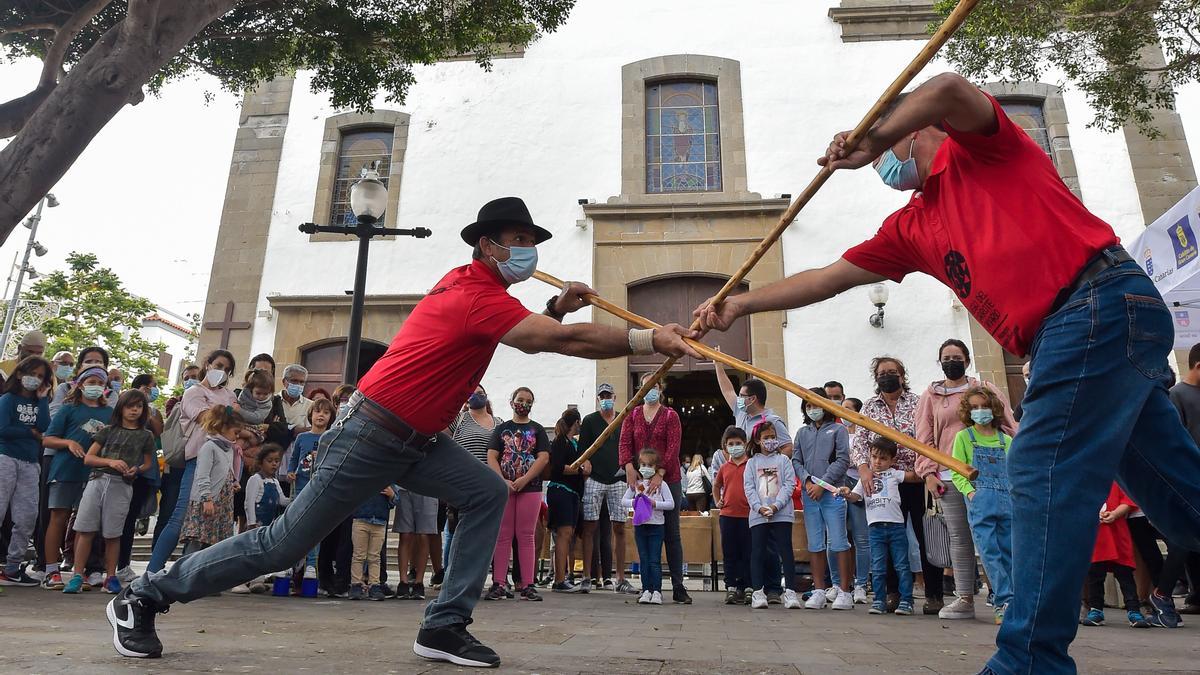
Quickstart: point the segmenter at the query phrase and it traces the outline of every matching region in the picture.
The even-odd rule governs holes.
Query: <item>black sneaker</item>
[[[536,589],[534,585],[531,584],[520,591],[521,599],[528,601],[542,601],[543,599]]]
[[[444,569],[432,575],[431,580],[431,587],[440,587],[444,582]]]
[[[367,597],[368,600],[375,601],[382,601],[386,599],[386,595],[380,584],[375,584],[370,586]]]
[[[413,600],[426,600],[424,584],[419,583],[411,585],[409,590],[408,599]]]
[[[679,587],[673,589],[672,597],[674,602],[678,604],[692,604],[692,598],[687,592],[685,588]]]
[[[413,647],[414,653],[426,659],[449,662],[460,666],[497,668],[500,664],[500,658],[494,651],[481,643],[467,631],[467,623],[434,628],[421,628]]]
[[[349,593],[349,599],[355,601],[363,599],[365,595],[362,584],[356,584],[351,586]]]
[[[511,586],[505,584],[503,588],[507,599],[515,599],[515,594]]]
[[[404,600],[409,599],[409,595],[410,589],[407,583],[402,582],[397,584],[394,595],[394,598],[398,600]]]
[[[113,644],[117,652],[123,656],[137,658],[157,658],[161,656],[163,646],[156,633],[154,625],[155,615],[160,612],[167,612],[166,608],[159,609],[152,603],[133,594],[130,587],[126,587],[107,604],[106,613],[109,622],[113,628]]]
[[[551,588],[552,592],[567,593],[580,593],[584,590],[579,586],[574,585],[564,579],[564,581],[555,583]]]
[[[507,597],[503,586],[495,582],[484,598],[485,601],[494,601],[503,600]]]
[[[769,591],[766,593],[768,601],[768,604],[782,604],[782,593],[779,591]]]
[[[737,589],[730,588],[726,590],[725,599],[725,605],[744,604],[744,597],[739,598]]]

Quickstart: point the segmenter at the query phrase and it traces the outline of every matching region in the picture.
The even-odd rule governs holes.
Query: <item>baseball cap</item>
[[[598,386],[597,391],[597,395],[605,393],[611,394],[615,395],[615,391],[612,385],[608,383],[603,383]]]

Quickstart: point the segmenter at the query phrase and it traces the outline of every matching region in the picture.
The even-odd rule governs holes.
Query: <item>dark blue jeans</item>
[[[1189,549],[1200,551],[1200,451],[1183,426],[1167,392],[1168,356],[1173,344],[1172,316],[1151,281],[1135,263],[1128,262],[1106,270],[1074,293],[1063,307],[1045,319],[1032,348],[1031,382],[1023,402],[1024,416],[1008,458],[1013,504],[1012,532],[1013,586],[1015,593],[997,637],[997,651],[987,666],[996,673],[1073,673],[1076,667],[1066,650],[1077,632],[1077,614],[1098,525],[1097,513],[1115,479],[1166,537]]]
[[[777,553],[782,563],[782,571],[785,587],[795,590],[795,568],[792,544],[792,522],[775,522],[760,524],[750,528],[751,540],[751,558],[750,565],[751,585],[754,590],[772,589],[777,585],[778,577],[768,578],[766,572],[775,568],[772,556]]]
[[[752,540],[747,518],[719,516],[719,526],[721,535],[725,585],[726,589],[743,589],[750,588],[750,553],[752,549]]]
[[[642,591],[662,591],[662,566],[661,562],[663,541],[665,533],[665,525],[659,524],[645,524],[634,527],[634,534],[641,567]]]
[[[869,525],[869,546],[871,554],[872,580],[875,603],[883,603],[888,592],[887,581],[888,558],[890,557],[898,579],[898,592],[902,602],[913,603],[913,577],[909,562],[907,529],[905,523],[896,523],[880,522]]]

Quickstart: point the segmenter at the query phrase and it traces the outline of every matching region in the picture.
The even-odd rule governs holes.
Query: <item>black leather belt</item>
[[[436,435],[423,434],[415,430],[401,419],[382,406],[357,391],[351,396],[348,402],[352,414],[357,413],[396,436],[408,445],[423,447]]]
[[[1075,292],[1093,280],[1101,273],[1113,267],[1129,262],[1134,260],[1120,244],[1104,249],[1086,264],[1070,285],[1063,288],[1059,291],[1051,308],[1049,314],[1053,314],[1063,306]]]

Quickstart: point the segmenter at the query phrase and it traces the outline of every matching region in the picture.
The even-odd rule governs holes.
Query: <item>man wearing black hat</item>
[[[385,354],[362,379],[345,412],[321,439],[319,462],[307,487],[269,527],[257,528],[180,559],[167,571],[137,579],[107,606],[107,616],[114,629],[114,646],[120,654],[132,657],[159,657],[163,648],[154,629],[154,617],[175,602],[188,602],[292,565],[368,498],[394,482],[411,491],[440,499],[459,511],[460,517],[440,595],[428,606],[413,649],[420,656],[466,666],[497,667],[501,659],[467,631],[494,548],[510,485],[442,432],[481,380],[499,342],[529,353],[549,352],[598,359],[656,352],[673,357],[696,354],[681,339],[695,334],[675,324],[652,330],[623,330],[591,323],[561,324],[562,317],[584,306],[582,295],[595,292],[577,281],[549,299],[542,315],[530,312],[506,291],[509,285],[528,279],[537,267],[537,246],[552,235],[534,223],[522,200],[507,196],[484,205],[476,222],[461,231],[464,242],[474,247],[471,264],[451,270],[413,310]]]

